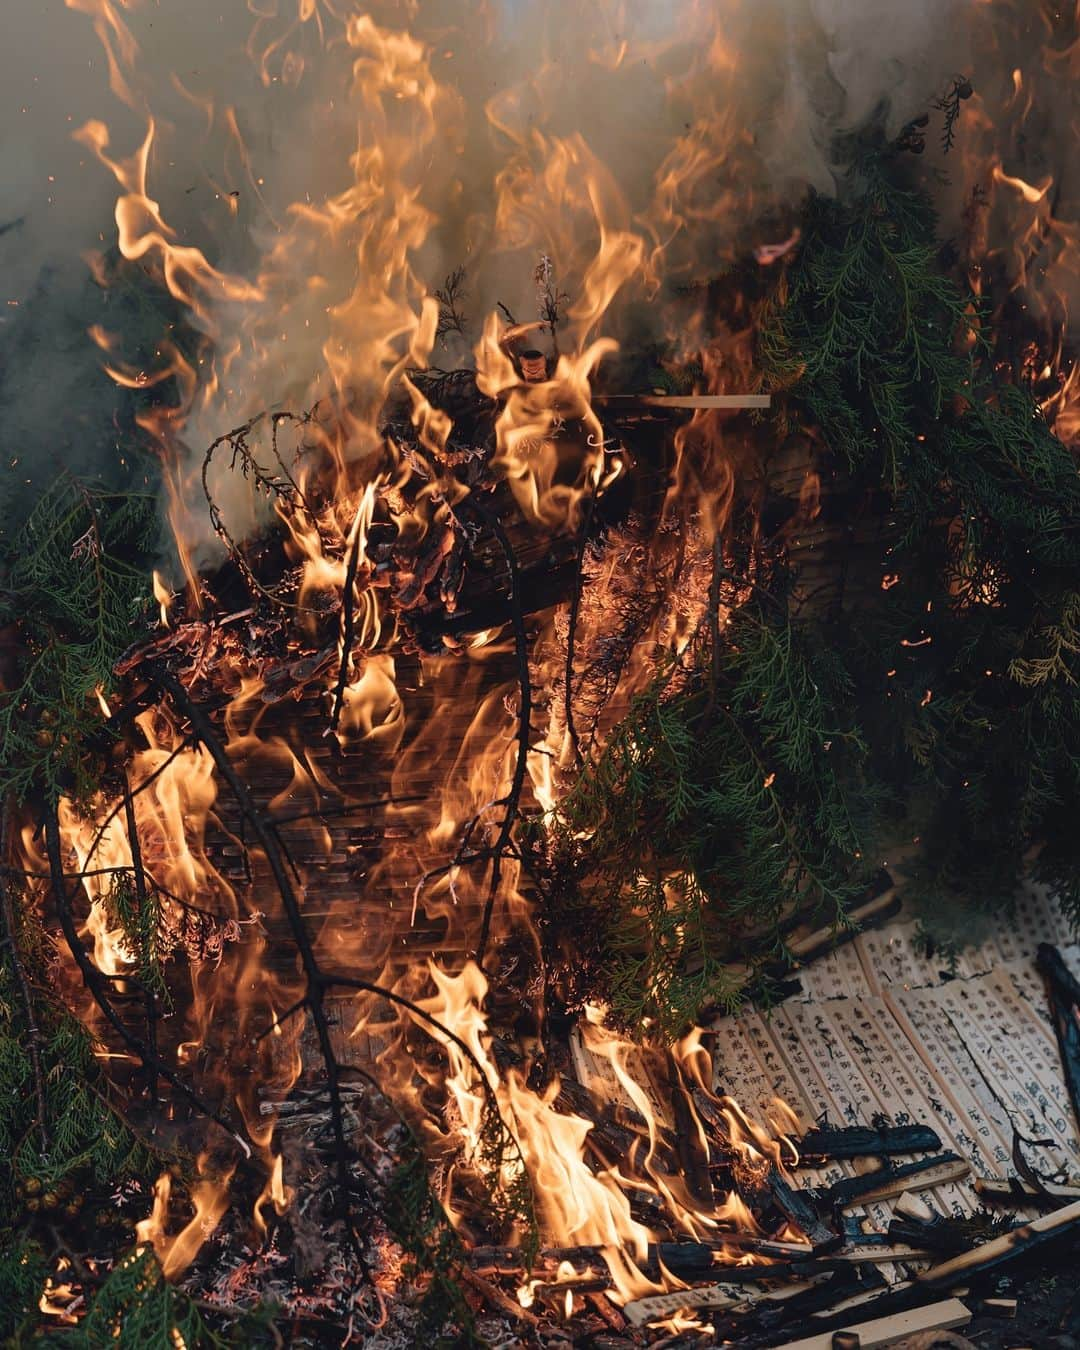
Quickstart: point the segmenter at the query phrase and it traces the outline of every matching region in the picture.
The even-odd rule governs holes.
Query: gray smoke
[[[657,241],[672,236],[669,266],[681,275],[702,274],[765,211],[797,199],[807,186],[833,191],[832,137],[881,111],[891,131],[922,110],[969,58],[965,32],[995,8],[972,0],[847,0],[682,0],[611,0],[582,6],[577,0],[425,0],[372,7],[376,21],[387,28],[407,28],[428,46],[437,79],[459,90],[459,106],[424,167],[424,190],[440,217],[416,265],[431,289],[457,264],[467,263],[472,318],[501,300],[521,318],[533,318],[536,252],[576,247],[574,263],[553,257],[567,285],[593,241],[572,238],[584,219],[547,200],[539,176],[528,200],[537,207],[531,235],[507,242],[496,229],[494,176],[511,156],[512,141],[489,125],[486,106],[526,144],[517,157],[527,164],[529,137],[581,137],[602,164],[625,225]],[[181,242],[199,244],[218,265],[249,277],[290,225],[290,202],[318,203],[347,185],[357,117],[345,94],[349,52],[326,2],[246,5],[194,0],[113,0],[140,49],[129,109],[110,91],[108,61],[91,25],[104,0],[7,0],[7,37],[0,59],[1,268],[0,379],[4,463],[18,458],[16,477],[39,484],[61,467],[122,479],[132,403],[100,372],[100,352],[84,334],[91,323],[120,334],[127,349],[146,354],[162,315],[132,299],[107,295],[91,281],[82,256],[115,243],[115,182],[71,132],[92,117],[108,123],[115,153],[125,156],[141,141],[148,110],[160,121],[149,186]],[[235,408],[289,397],[309,385],[322,340],[309,309],[307,325],[274,365],[247,370],[252,386],[235,394]],[[347,295],[356,261],[346,251],[322,259],[332,295]],[[674,199],[657,190],[658,174],[698,164]],[[241,317],[225,308],[212,319],[225,339]],[[314,260],[298,254],[293,290],[301,292]],[[193,440],[225,429],[226,410],[219,425],[193,428]]]

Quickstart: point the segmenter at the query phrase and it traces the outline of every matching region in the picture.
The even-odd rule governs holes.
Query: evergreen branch
[[[19,935],[9,889],[5,879],[0,874],[0,919],[3,925],[3,946],[7,951],[22,1002],[26,1028],[28,1053],[32,1069],[36,1112],[36,1127],[40,1137],[43,1154],[51,1147],[42,1066],[42,1034],[37,1022],[33,994],[19,955]],[[6,859],[8,851],[8,809],[6,803],[0,803],[0,859]]]

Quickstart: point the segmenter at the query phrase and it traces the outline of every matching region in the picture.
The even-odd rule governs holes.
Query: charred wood
[[[917,1281],[922,1287],[945,1288],[964,1279],[996,1269],[1028,1254],[1037,1247],[1043,1249],[1080,1235],[1080,1200],[1050,1214],[1020,1225],[1003,1235],[931,1268],[918,1276]]]
[[[829,1212],[863,1201],[888,1198],[904,1189],[929,1186],[960,1179],[970,1171],[970,1165],[950,1150],[932,1157],[858,1176],[842,1178],[827,1188],[814,1192],[814,1202],[820,1212]]]
[[[1044,977],[1064,1075],[1073,1109],[1075,1122],[1080,1128],[1080,983],[1068,968],[1057,948],[1049,944],[1040,944],[1037,955],[1037,964]]]
[[[834,1127],[823,1125],[807,1132],[798,1142],[801,1165],[814,1165],[821,1160],[845,1160],[868,1156],[886,1156],[918,1152],[930,1152],[942,1149],[941,1137],[930,1127],[925,1125],[912,1125],[875,1128],[866,1126]]]

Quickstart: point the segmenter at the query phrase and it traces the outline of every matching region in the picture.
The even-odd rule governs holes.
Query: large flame
[[[289,616],[288,643],[316,636],[331,613],[338,637],[313,668],[335,747],[388,796],[378,818],[383,847],[369,864],[359,843],[339,847],[319,811],[360,812],[337,782],[328,741],[299,716],[288,733],[263,727],[276,700],[241,629],[209,625],[199,666],[231,700],[223,718],[230,763],[249,780],[273,784],[266,810],[280,825],[296,824],[298,893],[319,961],[395,990],[413,1009],[398,1012],[368,993],[356,998],[352,1043],[370,1047],[384,1090],[463,1168],[478,1166],[492,1103],[514,1144],[494,1182],[531,1184],[546,1244],[602,1250],[618,1302],[679,1284],[643,1273],[659,1231],[634,1216],[646,1196],[669,1230],[723,1247],[724,1233],[760,1231],[736,1191],[703,1202],[677,1173],[635,1049],[591,1009],[580,1034],[633,1110],[641,1144],[615,1168],[589,1151],[594,1122],[557,1106],[559,1075],[543,1074],[541,1044],[510,1068],[497,1065],[488,1013],[489,979],[474,958],[479,914],[492,915],[491,951],[534,952],[538,942],[520,859],[500,842],[514,792],[538,820],[554,803],[579,751],[567,716],[580,670],[565,660],[566,614],[548,611],[537,617],[525,708],[514,637],[498,626],[430,653],[402,640],[395,613],[417,599],[485,507],[452,469],[454,420],[425,390],[433,362],[472,360],[476,393],[494,405],[494,471],[537,541],[576,537],[589,511],[626,472],[631,451],[607,436],[593,387],[646,309],[646,331],[675,333],[706,394],[750,387],[755,310],[747,300],[732,330],[711,331],[692,287],[774,194],[762,181],[763,152],[742,117],[749,78],[768,79],[767,63],[740,49],[755,7],[685,5],[681,39],[663,21],[605,1],[583,23],[588,99],[635,86],[658,128],[646,176],[600,155],[590,125],[563,126],[559,66],[538,51],[529,71],[494,93],[469,87],[470,43],[495,63],[500,49],[483,5],[456,30],[417,6],[253,5],[247,54],[266,89],[315,88],[338,147],[341,123],[349,125],[349,150],[311,179],[319,187],[270,206],[235,114],[179,87],[187,104],[225,126],[230,152],[264,211],[252,267],[215,265],[212,240],[197,243],[168,222],[170,131],[131,29],[135,0],[66,0],[89,17],[106,52],[111,89],[141,127],[134,149],[122,153],[104,120],[90,120],[75,134],[116,179],[116,250],[168,292],[200,340],[187,348],[163,332],[153,366],[126,360],[109,331],[92,334],[118,384],[171,391],[139,415],[161,457],[181,576],[153,575],[164,643],[206,606],[199,569],[272,519],[296,574],[295,591],[271,597]],[[173,954],[185,954],[191,979],[169,1054],[239,1109],[266,1173],[252,1216],[257,1237],[293,1195],[269,1103],[282,1101],[303,1073],[300,977],[274,972],[269,948],[285,919],[260,855],[237,836],[215,854],[208,839],[231,832],[213,759],[158,709],[141,713],[125,766],[130,796],[59,805],[65,860],[83,874],[79,920],[97,969],[120,983],[148,960],[133,944],[118,881],[143,868]],[[1013,71],[1000,109],[976,94],[958,134],[965,186],[981,189],[964,253],[977,293],[987,268],[1005,268],[1013,291],[1056,338],[1041,384],[1046,412],[1065,436],[1080,429],[1080,381],[1062,365],[1061,337],[1079,266],[1077,224],[1061,214],[1054,174],[1023,159],[1033,82],[1076,72],[1079,49],[1059,50],[1046,32],[1040,71]],[[658,569],[677,552],[684,584],[656,603],[622,663],[619,684],[594,696],[590,730],[599,738],[651,674],[656,649],[681,655],[717,604],[709,583],[734,501],[737,440],[715,410],[701,410],[677,432],[655,540]],[[704,1105],[690,1127],[705,1155],[718,1136],[747,1177],[794,1165],[794,1120],[781,1103],[763,1125],[714,1091],[710,1060],[696,1032],[677,1046],[671,1062]],[[172,1277],[184,1273],[226,1212],[230,1174],[202,1158],[185,1219],[163,1175],[139,1233]],[[614,645],[612,614],[648,581],[629,525],[623,550],[593,561],[577,624],[581,647]],[[442,334],[438,290],[459,249],[485,307],[469,340]],[[191,453],[241,423],[266,432],[278,458],[259,472]],[[788,226],[756,244],[760,266],[774,266],[798,241]],[[355,894],[321,893],[321,868],[352,866]],[[419,1032],[440,1043],[442,1060],[418,1068],[404,1041]],[[1020,5],[1009,23],[973,23],[977,45],[1021,24]],[[777,105],[772,137],[797,134],[793,105]],[[222,860],[251,852],[254,875],[239,882]],[[285,403],[316,412],[289,423],[260,415]],[[433,1081],[447,1106],[436,1123],[421,1099]],[[517,352],[524,335],[544,347],[526,371]],[[817,513],[817,481],[806,480],[802,511]],[[543,991],[521,996],[541,1026]],[[212,519],[201,503],[203,476],[218,506]],[[555,1282],[570,1285],[581,1273],[565,1262]],[[26,839],[27,867],[41,869],[34,842]]]

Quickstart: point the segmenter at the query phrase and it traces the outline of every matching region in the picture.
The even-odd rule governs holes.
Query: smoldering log
[[[564,1078],[554,1102],[555,1109],[564,1114],[574,1115],[590,1121],[593,1127],[588,1136],[589,1142],[596,1143],[616,1157],[627,1157],[634,1148],[641,1149],[645,1147],[640,1134],[619,1124],[597,1108],[589,1092],[572,1080]]]
[[[942,1149],[942,1139],[930,1126],[919,1124],[876,1128],[863,1126],[831,1127],[825,1125],[811,1129],[798,1142],[800,1158],[799,1165],[810,1166],[826,1160],[848,1160],[860,1157],[899,1155],[918,1152],[935,1152]]]
[[[634,1109],[617,1103],[600,1106],[589,1090],[572,1079],[563,1076],[555,1103],[562,1112],[578,1115],[592,1122],[595,1128],[610,1137],[613,1143],[619,1142],[626,1148],[637,1139],[648,1140],[650,1128],[649,1122]],[[658,1120],[653,1128],[658,1144],[672,1150],[677,1147],[677,1134]]]
[[[841,1245],[844,1236],[829,1226],[821,1217],[812,1192],[800,1190],[790,1184],[776,1165],[771,1164],[763,1179],[754,1189],[751,1201],[751,1208],[774,1208],[806,1236],[816,1254],[827,1252]]]

